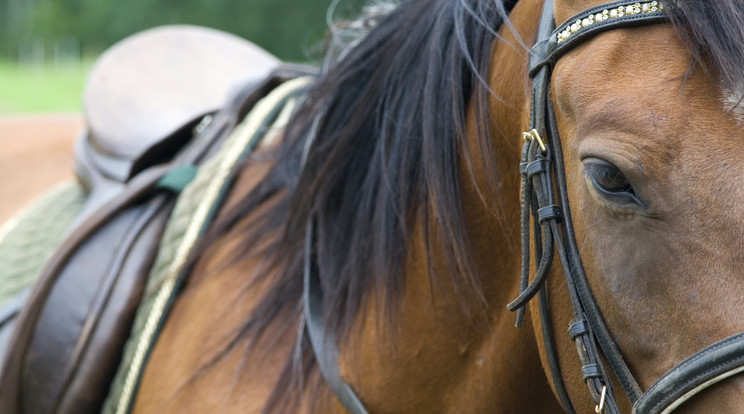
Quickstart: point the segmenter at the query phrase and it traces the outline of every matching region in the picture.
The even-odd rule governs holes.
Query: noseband
[[[706,347],[674,367],[643,392],[627,366],[600,312],[590,289],[580,258],[570,214],[562,152],[553,107],[548,93],[552,70],[557,60],[579,43],[607,30],[663,22],[667,20],[663,5],[658,1],[638,2],[619,1],[608,3],[582,11],[556,29],[553,17],[553,0],[546,0],[538,29],[538,43],[531,49],[529,75],[532,79],[530,131],[523,134],[524,141],[520,171],[522,178],[522,200],[521,229],[522,249],[520,294],[507,308],[517,312],[517,326],[521,325],[525,304],[537,295],[546,356],[556,392],[566,412],[574,413],[558,367],[558,359],[552,332],[545,281],[557,252],[562,267],[574,317],[568,329],[569,337],[574,341],[582,365],[581,373],[599,413],[620,414],[604,361],[608,364],[632,404],[634,414],[669,413],[699,392],[724,379],[744,371],[744,332]],[[534,255],[536,262],[536,273],[530,282],[530,234],[534,235]]]

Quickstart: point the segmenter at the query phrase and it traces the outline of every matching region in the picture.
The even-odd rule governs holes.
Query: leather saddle
[[[19,306],[0,321],[0,412],[7,414],[82,414],[99,412],[115,373],[164,228],[180,188],[193,177],[193,171],[216,150],[227,135],[261,97],[286,80],[302,75],[313,74],[316,70],[301,66],[280,65],[279,60],[246,41],[220,31],[190,26],[171,26],[140,33],[115,45],[101,57],[92,70],[84,91],[84,110],[87,127],[76,143],[76,170],[83,185],[91,192],[86,205],[63,243],[44,266],[34,285],[14,302]]]
[[[194,127],[202,120],[201,128],[206,127],[210,118],[202,119],[225,105],[229,95],[239,85],[249,84],[263,79],[280,64],[278,59],[248,41],[227,33],[203,27],[180,25],[160,27],[136,34],[118,43],[103,54],[92,68],[83,93],[83,110],[87,129],[78,140],[76,146],[77,173],[84,185],[92,190],[88,211],[105,202],[110,195],[121,191],[121,186],[148,167],[167,161],[190,141]]]

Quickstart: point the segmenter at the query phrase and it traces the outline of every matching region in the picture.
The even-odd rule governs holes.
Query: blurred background
[[[43,112],[75,112],[80,110],[80,97],[86,74],[97,56],[110,45],[129,35],[148,28],[165,24],[196,24],[220,29],[251,40],[285,61],[313,63],[319,60],[321,52],[320,44],[327,30],[326,14],[332,0],[0,0],[0,116],[6,115]],[[334,12],[334,20],[353,17],[361,8],[364,0],[342,0]]]

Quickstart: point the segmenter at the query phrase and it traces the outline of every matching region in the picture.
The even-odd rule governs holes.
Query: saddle
[[[223,32],[203,27],[181,25],[156,28],[132,36],[118,43],[103,54],[92,68],[83,93],[83,110],[87,129],[78,140],[75,150],[77,163],[76,170],[83,184],[92,191],[87,212],[104,203],[136,175],[149,167],[168,161],[189,142],[194,128],[201,121],[200,130],[207,126],[211,118],[203,118],[225,105],[229,95],[237,85],[249,84],[263,79],[279,65],[279,60],[248,41]]]
[[[0,323],[0,339],[7,337],[8,326],[13,328],[7,344],[0,341],[0,413],[86,414],[99,412],[114,376],[164,228],[179,191],[192,179],[198,166],[213,154],[228,134],[261,97],[288,79],[315,72],[303,66],[281,66],[277,59],[248,42],[222,32],[190,26],[175,26],[151,30],[134,36],[112,47],[94,66],[84,91],[84,110],[87,128],[79,137],[75,147],[77,176],[89,192],[88,200],[61,245],[46,262],[32,288],[18,296],[27,298],[22,306]]]

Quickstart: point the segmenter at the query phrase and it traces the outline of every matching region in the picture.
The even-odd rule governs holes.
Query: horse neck
[[[341,374],[359,394],[370,412],[555,412],[559,411],[541,366],[533,331],[529,319],[521,329],[514,328],[514,315],[506,311],[506,304],[518,290],[519,258],[519,177],[517,171],[520,147],[520,133],[526,125],[525,115],[527,106],[526,52],[506,27],[499,32],[507,42],[496,42],[492,49],[492,70],[488,79],[497,99],[490,98],[492,142],[497,180],[496,199],[486,190],[486,169],[475,151],[471,171],[461,159],[460,181],[467,227],[472,241],[474,274],[479,275],[484,300],[477,304],[463,304],[447,275],[447,267],[441,257],[427,257],[424,226],[432,233],[434,226],[420,220],[406,266],[406,276],[400,303],[396,305],[393,317],[389,318],[378,310],[381,299],[372,296],[341,354]],[[525,41],[532,39],[540,8],[536,0],[522,0],[511,13],[512,23]],[[477,140],[473,104],[469,112],[470,148],[476,151],[480,146]],[[436,252],[437,239],[433,235],[432,252]]]

